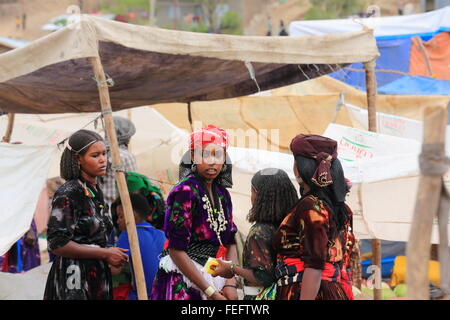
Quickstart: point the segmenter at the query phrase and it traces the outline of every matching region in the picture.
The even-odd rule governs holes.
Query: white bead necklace
[[[225,216],[223,208],[220,199],[219,200],[219,212],[217,212],[217,210],[212,208],[211,203],[206,195],[201,198],[202,199],[204,203],[203,207],[206,211],[207,209],[208,216],[207,220],[212,228],[216,234],[221,245],[222,245],[222,243],[220,235],[221,232],[226,230],[226,226],[228,222],[225,218]],[[217,220],[216,218],[215,216],[217,216]]]

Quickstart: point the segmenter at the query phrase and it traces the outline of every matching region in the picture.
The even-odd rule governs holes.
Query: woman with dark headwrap
[[[349,258],[354,242],[354,237],[352,231],[352,213],[349,207],[344,203],[348,188],[341,165],[337,157],[337,144],[334,140],[315,135],[298,135],[292,140],[290,148],[295,158],[294,172],[300,185],[301,199],[292,211],[284,220],[276,233],[274,240],[274,246],[277,253],[277,266],[275,271],[277,280],[277,299],[286,300],[309,300],[313,299],[328,300],[344,300],[353,299],[352,292],[348,289],[349,279],[346,270],[349,264]]]
[[[104,201],[103,194],[97,184],[97,178],[105,174],[107,160],[104,139],[95,132],[87,130],[78,130],[67,140],[60,164],[61,177],[66,181],[55,193],[52,203],[51,216],[49,220],[47,234],[49,250],[57,256],[48,275],[44,296],[44,300],[95,300],[112,299],[112,279],[109,265],[120,267],[129,260],[123,249],[115,248],[106,248],[108,238],[112,229],[112,222],[110,217],[107,213],[108,208]]]
[[[249,222],[254,223],[250,230],[245,243],[243,253],[243,267],[238,266],[234,266],[230,263],[219,260],[219,264],[215,269],[214,276],[232,277],[235,274],[244,278],[244,300],[255,299],[257,295],[263,299],[273,299],[276,290],[271,287],[275,280],[274,270],[276,263],[276,256],[272,246],[272,243],[275,232],[285,217],[296,203],[298,198],[295,188],[286,172],[280,169],[270,168],[258,171],[251,180],[251,197],[252,207],[247,217]]]
[[[219,256],[220,247],[226,247],[226,259],[237,263],[237,253],[235,239],[236,227],[233,222],[231,197],[226,188],[232,187],[231,170],[231,162],[227,156],[228,138],[224,130],[210,125],[204,129],[196,131],[191,134],[190,150],[184,155],[180,168],[180,180],[168,196],[165,220],[165,233],[168,240],[168,248],[163,252],[153,288],[152,300],[192,300],[211,299],[216,300],[237,299],[237,290],[236,279],[226,279],[219,277],[214,278],[203,270],[209,257],[215,258]]]

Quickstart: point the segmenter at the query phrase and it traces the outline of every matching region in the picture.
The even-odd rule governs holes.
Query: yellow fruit
[[[215,267],[219,265],[219,261],[218,263],[217,259],[209,257],[205,265],[204,264],[204,269],[206,273],[213,274],[214,272]]]

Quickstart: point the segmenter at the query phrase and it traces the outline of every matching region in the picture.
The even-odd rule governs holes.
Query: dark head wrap
[[[306,135],[300,134],[295,137],[290,144],[290,148],[295,157],[299,155],[316,160],[317,168],[310,180],[319,187],[325,187],[333,183],[333,180],[331,174],[331,162],[337,158],[337,141],[321,136],[315,135]]]
[[[290,147],[294,155],[297,168],[300,176],[305,183],[310,187],[310,191],[306,194],[302,194],[302,197],[313,195],[324,201],[331,213],[331,218],[334,223],[335,228],[332,228],[336,231],[342,230],[346,222],[349,218],[349,213],[345,205],[345,198],[349,190],[344,174],[342,166],[337,156],[337,141],[328,138],[316,135],[298,135],[292,141]]]

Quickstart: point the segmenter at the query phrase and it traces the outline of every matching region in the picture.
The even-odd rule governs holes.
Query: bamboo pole
[[[376,81],[375,70],[375,61],[371,61],[364,64],[365,69],[366,89],[367,98],[368,114],[368,127],[369,131],[373,132],[377,132],[376,104],[377,85]],[[372,265],[379,267],[380,272],[374,274],[381,276],[381,241],[378,239],[372,239]],[[382,300],[382,293],[381,288],[376,285],[374,287],[374,300]],[[375,284],[381,283],[381,279],[376,279]]]
[[[155,16],[156,10],[156,0],[149,0],[149,22],[150,26],[156,26],[156,14]]]
[[[424,135],[422,148],[422,152],[420,156],[421,165],[420,166],[421,172],[412,224],[409,239],[407,246],[407,295],[408,299],[417,300],[429,300],[428,262],[430,259],[430,246],[433,222],[433,218],[437,217],[442,185],[442,175],[431,172],[429,172],[429,166],[438,166],[436,159],[445,159],[445,132],[447,121],[446,110],[439,106],[434,106],[425,108],[424,117]]]
[[[440,265],[440,281],[441,279],[440,287],[444,292],[449,299],[450,297],[450,249],[448,245],[449,241],[448,236],[448,226],[450,207],[450,197],[445,187],[443,185],[441,194],[439,207],[438,212],[439,234],[439,243],[438,254]]]
[[[8,124],[6,130],[5,135],[2,139],[2,143],[3,142],[9,143],[11,139],[13,129],[14,125],[15,115],[14,113],[8,113]]]
[[[144,274],[134,216],[125,177],[124,173],[116,170],[115,174],[120,196],[124,210],[126,225],[131,252],[132,263],[137,289],[138,296],[139,300],[146,300],[148,299]],[[117,137],[112,116],[112,111],[108,87],[105,75],[101,61],[99,57],[91,57],[89,59],[94,71],[95,77],[97,79],[99,91],[102,112],[105,122],[105,128],[111,149],[113,167],[120,168],[121,164]]]

